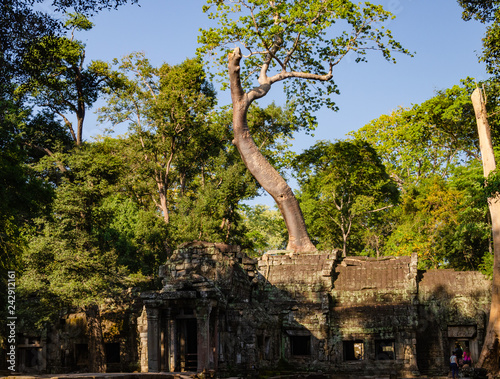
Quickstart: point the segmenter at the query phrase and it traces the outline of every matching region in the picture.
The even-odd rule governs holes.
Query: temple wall
[[[417,329],[419,344],[418,348],[420,365],[430,372],[439,373],[448,369],[447,361],[454,347],[455,341],[459,341],[463,348],[469,348],[473,361],[477,361],[483,343],[489,310],[491,297],[490,289],[491,283],[485,276],[478,272],[470,271],[462,272],[451,270],[437,269],[419,272],[418,292],[419,316],[419,325]]]
[[[417,324],[417,317],[414,302],[417,292],[417,265],[416,256],[412,257],[385,257],[381,259],[354,257],[344,259],[335,268],[332,294],[331,320],[330,325],[333,343],[332,350],[335,354],[331,359],[339,365],[341,370],[373,375],[380,371],[390,374],[419,374],[416,362],[416,341],[415,328]],[[358,359],[353,359],[351,353],[353,345],[362,346],[363,350]]]
[[[225,375],[241,375],[281,369],[343,373],[354,375],[393,375],[442,374],[447,372],[447,361],[451,344],[459,341],[477,355],[483,341],[490,300],[490,283],[481,273],[446,270],[418,271],[416,257],[384,257],[380,259],[361,257],[342,258],[336,251],[298,254],[282,251],[271,251],[256,259],[249,258],[236,246],[198,242],[181,245],[160,269],[161,288],[131,298],[131,306],[103,312],[103,334],[114,361],[107,366],[112,371],[170,372],[175,371],[210,371]],[[84,369],[86,336],[84,314],[65,315],[64,320],[38,342],[36,348],[44,349],[46,367],[38,367],[38,371],[55,372]]]

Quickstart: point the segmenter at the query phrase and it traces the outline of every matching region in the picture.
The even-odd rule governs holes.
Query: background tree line
[[[251,256],[287,246],[286,226],[277,210],[244,204],[262,190],[243,163],[232,141],[232,109],[217,106],[217,94],[199,57],[189,59],[178,65],[152,66],[144,54],[135,53],[114,62],[86,61],[84,44],[77,37],[92,27],[91,13],[119,5],[127,1],[90,0],[54,1],[54,6],[64,12],[73,7],[62,22],[33,9],[33,0],[9,0],[0,5],[0,54],[0,238],[2,287],[8,270],[17,270],[19,278],[20,312],[24,312],[25,327],[42,328],[45,323],[71,309],[82,307],[96,326],[89,328],[89,339],[94,345],[91,371],[103,371],[104,362],[99,323],[99,305],[130,287],[144,288],[154,283],[158,267],[178,244],[195,239],[241,245]],[[295,176],[298,181],[297,195],[312,242],[321,250],[340,249],[344,255],[407,255],[418,251],[421,268],[479,269],[491,275],[493,259],[490,224],[483,182],[474,114],[469,96],[476,83],[468,78],[449,89],[444,89],[426,102],[379,117],[341,141],[321,141],[298,155],[291,150],[291,138],[311,120],[301,120],[292,102],[285,106],[252,104],[247,114],[248,126],[261,153],[282,174]],[[107,102],[99,111],[101,120],[114,124],[127,123],[129,132],[122,137],[96,136],[94,141],[84,141],[85,115],[99,98]],[[491,114],[490,123],[496,125],[499,92],[495,80],[485,82]],[[494,143],[499,139],[497,128],[493,128]]]

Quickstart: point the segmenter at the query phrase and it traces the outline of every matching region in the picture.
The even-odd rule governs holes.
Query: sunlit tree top
[[[263,86],[269,86],[276,82],[291,78],[305,79],[288,81],[285,85],[285,90],[288,100],[297,99],[301,104],[301,108],[309,114],[324,104],[335,110],[335,105],[328,95],[339,92],[332,80],[334,67],[349,53],[354,53],[357,61],[365,61],[367,50],[379,50],[387,60],[395,61],[391,54],[394,51],[410,54],[393,37],[391,31],[384,27],[383,23],[393,18],[392,14],[384,10],[381,6],[368,3],[358,5],[350,1],[330,0],[236,0],[227,1],[208,0],[204,10],[210,18],[218,21],[218,27],[201,30],[199,54],[212,59],[220,69],[222,75],[227,69],[227,55],[237,47],[241,49],[244,60],[241,66],[241,80],[251,98],[258,98]],[[312,82],[325,82],[325,86],[312,86]]]

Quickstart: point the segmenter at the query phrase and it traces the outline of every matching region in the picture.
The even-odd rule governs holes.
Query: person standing
[[[468,349],[466,349],[463,354],[463,364],[465,365],[469,365],[467,366],[472,367],[472,361],[470,353]]]
[[[455,352],[454,350],[450,358],[450,366],[452,374],[452,378],[454,379],[456,378],[458,379],[458,364],[457,357]]]
[[[457,340],[455,343],[455,348],[454,352],[457,358],[457,363],[459,367],[462,367],[463,363],[463,350],[459,342]]]

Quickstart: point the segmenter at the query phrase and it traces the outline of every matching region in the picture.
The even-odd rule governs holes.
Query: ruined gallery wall
[[[333,274],[331,321],[332,349],[338,353],[333,359],[345,371],[361,371],[365,373],[374,369],[392,373],[417,374],[418,370],[416,362],[416,342],[415,327],[417,323],[417,317],[414,301],[417,295],[417,258],[413,257],[385,257],[379,260],[365,257],[354,257],[346,258],[337,265]],[[358,343],[363,347],[359,360],[353,360],[349,350]]]
[[[282,354],[289,362],[302,363],[306,367],[319,367],[323,364],[338,371],[368,373],[374,369],[390,373],[416,374],[420,372],[440,374],[447,372],[450,346],[456,340],[460,340],[476,355],[482,344],[490,300],[490,281],[478,272],[456,272],[452,270],[433,270],[422,272],[417,269],[417,256],[407,257],[386,257],[379,259],[360,257],[351,257],[342,259],[335,254],[326,253],[295,255],[284,252],[272,252],[263,256],[258,263],[259,271],[268,283],[294,300],[287,306],[281,306],[285,315],[282,325],[284,331]],[[310,356],[295,356],[291,344],[301,336],[311,335]]]
[[[264,280],[264,286],[270,289],[269,294],[278,291],[283,295],[280,301],[272,296],[262,299],[264,303],[272,303],[274,308],[282,313],[281,329],[281,358],[294,364],[299,364],[309,368],[328,368],[330,359],[329,334],[328,328],[330,307],[329,294],[332,285],[331,280],[332,269],[338,257],[337,252],[322,252],[306,254],[295,254],[284,251],[272,251],[263,255],[258,262],[258,269]]]
[[[89,361],[87,319],[84,312],[79,312],[75,310],[62,315],[57,323],[49,326],[40,334],[25,332],[17,336],[18,371],[28,373],[62,373],[84,371],[88,369]],[[103,335],[103,341],[107,359],[106,363],[108,372],[132,372],[140,369],[138,364],[139,340],[137,321],[142,306],[130,298],[123,304],[111,304],[101,308],[101,323]],[[127,300],[127,295],[123,294],[124,300]]]
[[[418,291],[418,301],[419,323],[417,330],[418,343],[418,353],[420,366],[429,371],[437,373],[447,371],[447,362],[456,341],[470,350],[473,361],[477,361],[483,342],[489,312],[491,296],[491,282],[482,273],[471,271],[462,272],[451,270],[437,269],[419,272]]]
[[[359,257],[341,258],[335,251],[304,254],[276,251],[265,254],[258,260],[247,257],[238,247],[204,243],[195,243],[179,247],[160,271],[161,289],[142,294],[130,312],[108,312],[103,316],[106,342],[115,350],[118,346],[119,362],[108,365],[111,370],[172,371],[180,368],[178,338],[174,329],[190,317],[196,320],[198,331],[198,366],[230,372],[241,370],[260,370],[274,367],[281,361],[309,370],[318,369],[331,371],[369,374],[371,370],[388,373],[414,373],[443,370],[450,342],[458,337],[469,341],[471,348],[482,343],[489,305],[489,281],[478,273],[443,270],[418,272],[416,256],[378,259]],[[59,331],[45,341],[47,351],[51,351],[50,371],[81,367],[84,361],[85,329],[83,324],[75,331],[68,330],[77,321],[68,321],[58,326]],[[70,335],[79,334],[72,346],[62,349]],[[157,360],[151,367],[152,356]]]

